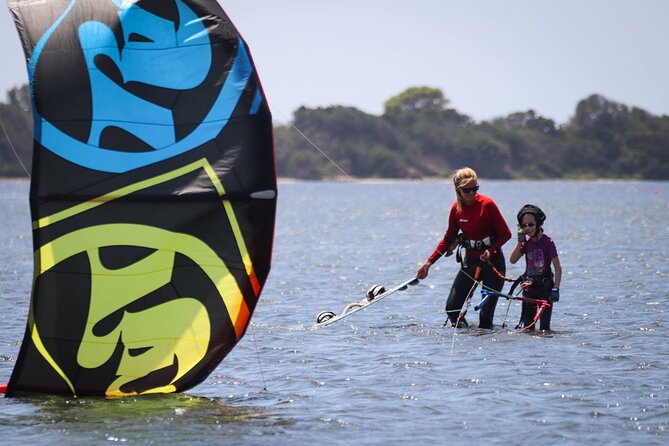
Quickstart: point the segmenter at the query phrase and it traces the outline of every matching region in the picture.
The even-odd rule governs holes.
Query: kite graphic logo
[[[114,375],[118,377],[108,386],[106,395],[115,395],[145,392],[175,391],[172,384],[195,366],[206,354],[210,340],[211,324],[206,307],[195,297],[158,297],[153,294],[164,287],[176,286],[172,282],[176,251],[184,251],[208,265],[208,273],[213,284],[230,276],[225,266],[218,257],[199,240],[183,234],[172,234],[158,228],[123,224],[112,224],[91,227],[72,232],[40,248],[43,274],[74,256],[86,253],[90,267],[90,300],[85,328],[77,355],[77,365],[87,369],[95,369],[103,366],[117,356]],[[110,244],[148,248],[152,252],[141,259],[122,268],[111,269],[104,266],[100,254],[102,248]],[[162,386],[144,390],[135,381],[162,370],[166,378]],[[52,358],[45,347],[46,358]],[[123,386],[130,383],[130,388],[125,391]],[[36,324],[36,332],[40,332],[40,325]],[[58,369],[62,367],[53,359]]]
[[[35,285],[41,304],[33,308],[34,318],[33,343],[42,356],[76,394],[77,389],[71,378],[89,373],[107,378],[106,396],[176,391],[176,382],[203,363],[211,345],[226,339],[229,345],[241,336],[250,316],[242,288],[226,263],[206,242],[190,233],[172,231],[149,224],[115,222],[94,224],[70,231],[41,245],[35,256],[40,259]],[[125,195],[180,180],[185,175],[212,170],[203,160],[108,195],[113,198],[98,197],[37,222],[37,229],[56,233],[60,224],[71,225],[79,218],[94,222],[116,212],[114,206],[128,206],[118,202]],[[233,233],[239,233],[238,224],[221,201],[217,210],[209,212],[209,217],[219,222],[220,235],[228,234],[229,240],[235,240]],[[54,326],[48,323],[54,312],[63,312],[64,307],[70,322]],[[239,239],[235,245],[241,265],[249,258],[243,242]],[[68,339],[67,348],[51,346]],[[257,285],[251,284],[247,289],[257,293]],[[249,272],[253,269],[250,263],[246,266]]]
[[[196,148],[217,137],[227,124],[253,73],[250,57],[241,39],[235,40],[236,52],[232,66],[225,69],[220,59],[221,48],[213,48],[206,26],[206,19],[199,17],[180,0],[173,0],[176,9],[164,8],[173,14],[164,17],[142,7],[142,3],[115,0],[110,4],[115,10],[107,12],[119,25],[112,28],[98,19],[77,24],[79,48],[70,50],[69,58],[81,62],[84,79],[88,77],[90,89],[80,109],[87,111],[88,117],[78,113],[66,122],[54,122],[35,105],[36,139],[45,148],[77,165],[102,172],[121,173],[168,159]],[[33,87],[39,61],[48,55],[49,40],[68,19],[77,2],[74,0],[38,43],[29,63],[29,76]],[[212,88],[217,86],[206,111],[195,124],[177,108],[189,106],[183,102],[201,102],[201,96],[188,96],[200,88]],[[67,130],[66,126],[76,126],[77,137]],[[82,93],[73,91],[74,102]]]

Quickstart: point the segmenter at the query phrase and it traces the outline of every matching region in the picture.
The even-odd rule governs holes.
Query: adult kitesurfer
[[[530,284],[524,287],[523,296],[534,299],[548,300],[553,304],[559,300],[559,290],[562,273],[557,251],[554,241],[544,233],[543,224],[546,219],[545,213],[536,205],[526,204],[519,211],[517,215],[518,225],[518,242],[510,256],[510,262],[515,264],[524,253],[526,261],[526,268],[522,282]],[[533,321],[536,313],[536,304],[524,301],[522,304],[521,325],[534,331]],[[550,330],[550,323],[552,312],[552,306],[544,309],[540,316],[540,330]]]
[[[473,169],[466,167],[455,172],[453,179],[456,201],[451,208],[446,233],[434,251],[418,270],[416,276],[420,279],[427,277],[430,266],[448,251],[460,237],[459,257],[462,266],[453,283],[446,303],[447,321],[460,326],[468,326],[467,320],[459,315],[473,287],[476,268],[481,267],[480,279],[487,290],[501,291],[505,281],[487,265],[487,261],[491,262],[502,275],[506,272],[505,260],[501,248],[511,237],[511,233],[496,204],[490,197],[478,193],[479,187],[477,174]],[[492,328],[494,313],[498,297],[493,295],[481,309],[479,315],[479,328]],[[465,253],[461,254],[463,248]]]

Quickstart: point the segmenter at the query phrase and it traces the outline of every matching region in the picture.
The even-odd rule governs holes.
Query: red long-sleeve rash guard
[[[463,233],[464,237],[470,240],[482,240],[489,236],[493,236],[494,240],[491,246],[480,250],[467,249],[467,258],[478,258],[486,248],[493,254],[501,250],[502,245],[511,238],[511,233],[498,208],[492,199],[484,195],[476,194],[475,203],[469,206],[463,206],[462,212],[457,211],[457,202],[453,204],[449,216],[448,228],[443,238],[427,260],[432,264],[442,256],[460,231]]]

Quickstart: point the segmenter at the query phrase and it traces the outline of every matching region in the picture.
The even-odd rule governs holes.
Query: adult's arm
[[[435,262],[445,254],[456,238],[459,230],[457,223],[456,213],[457,209],[455,202],[449,214],[449,220],[447,229],[444,236],[435,249],[425,262],[421,266],[416,273],[416,277],[420,279],[427,277],[429,269],[434,262]]]
[[[514,264],[521,258],[522,254],[522,245],[524,245],[520,242],[518,242],[510,255],[509,261],[513,264]]]
[[[457,209],[455,203],[450,210],[448,227],[443,237],[431,255],[430,255],[425,263],[433,264],[447,252],[457,236],[459,229],[457,221],[456,212]]]
[[[499,251],[504,244],[511,238],[511,233],[509,228],[499,210],[496,204],[491,200],[486,206],[486,212],[488,213],[488,217],[495,232],[496,238],[489,249],[492,255],[493,254]]]

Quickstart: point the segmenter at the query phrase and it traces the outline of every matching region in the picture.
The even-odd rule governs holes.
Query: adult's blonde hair
[[[471,168],[467,167],[463,167],[455,172],[452,178],[453,179],[454,187],[457,203],[457,209],[461,212],[463,207],[461,195],[458,193],[458,189],[473,179],[478,183],[478,178],[476,172]]]

